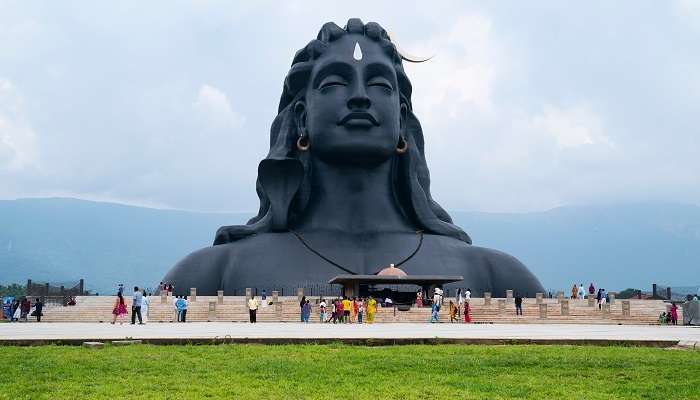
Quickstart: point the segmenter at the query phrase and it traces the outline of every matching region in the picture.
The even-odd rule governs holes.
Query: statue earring
[[[408,143],[404,137],[402,136],[400,136],[399,143],[397,147],[396,148],[396,152],[399,154],[403,154],[407,152],[408,148]]]
[[[307,151],[310,147],[310,143],[307,136],[305,135],[300,135],[296,143],[298,150],[303,151]]]

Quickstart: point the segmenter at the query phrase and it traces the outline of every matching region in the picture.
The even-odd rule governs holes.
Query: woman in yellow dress
[[[376,310],[376,304],[377,304],[376,300],[372,297],[370,297],[367,303],[367,323],[371,324],[372,323],[374,322],[374,318]]]

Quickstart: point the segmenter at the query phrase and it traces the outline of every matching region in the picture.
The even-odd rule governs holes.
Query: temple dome
[[[395,268],[394,264],[390,264],[390,266],[383,269],[379,271],[376,275],[381,276],[390,276],[403,277],[407,276],[407,275],[404,271],[399,268]]]

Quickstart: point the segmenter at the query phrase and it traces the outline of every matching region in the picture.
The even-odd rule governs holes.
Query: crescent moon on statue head
[[[425,62],[433,58],[434,54],[428,57],[421,57],[412,55],[408,53],[403,50],[395,39],[395,35],[391,32],[387,31],[387,36],[388,34],[389,39],[395,46],[397,51],[403,60],[414,63],[420,63]]]

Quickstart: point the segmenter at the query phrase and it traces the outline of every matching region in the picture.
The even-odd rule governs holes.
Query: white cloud
[[[456,121],[469,109],[482,113],[491,113],[493,109],[493,94],[495,82],[503,71],[504,64],[501,59],[501,45],[493,38],[491,18],[480,14],[468,14],[457,18],[446,30],[441,31],[424,41],[405,45],[407,51],[423,56],[435,55],[430,61],[416,65],[405,64],[411,79],[418,88],[418,96],[414,96],[415,108],[421,112],[421,116],[426,122],[438,118],[448,118]]]
[[[196,99],[192,105],[200,117],[204,119],[209,125],[215,128],[234,129],[241,127],[246,119],[243,116],[234,110],[228,97],[223,91],[207,84],[203,84],[200,88]]]
[[[0,170],[18,171],[36,165],[38,161],[38,153],[36,143],[36,135],[29,122],[25,117],[23,107],[23,99],[10,80],[0,78]]]
[[[545,133],[556,140],[557,145],[561,148],[577,147],[584,145],[602,144],[613,147],[613,144],[608,136],[604,133],[600,117],[587,107],[582,105],[577,106],[566,109],[548,104],[547,103],[541,113],[533,116],[531,121],[532,129],[541,131]]]

